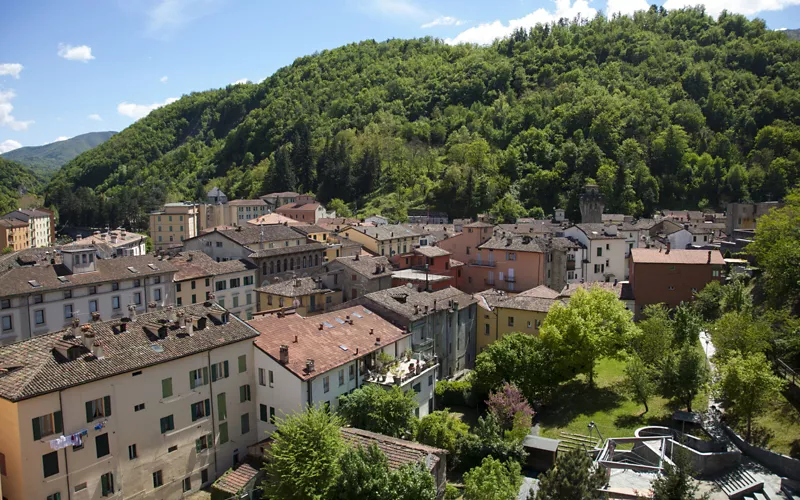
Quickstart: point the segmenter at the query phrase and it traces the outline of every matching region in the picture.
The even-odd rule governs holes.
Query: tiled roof
[[[224,229],[216,231],[241,245],[248,246],[259,243],[262,239],[262,232],[264,242],[289,240],[296,239],[304,239],[305,237],[290,227],[282,225],[265,225],[254,227],[244,226],[233,229]]]
[[[372,227],[357,226],[351,228],[379,241],[382,241],[401,238],[422,236],[422,233],[413,228],[398,224],[389,224],[385,225]]]
[[[30,210],[26,209],[18,209],[2,216],[1,218],[6,219],[14,219],[21,220],[27,222],[31,218],[50,217],[50,213],[45,212],[33,209]]]
[[[177,271],[176,267],[165,260],[160,260],[153,255],[146,255],[95,260],[96,271],[78,274],[69,274],[68,268],[62,264],[19,267],[8,271],[3,277],[3,286],[0,292],[4,296],[39,293],[60,289],[65,289],[128,279],[140,279],[148,276]],[[37,281],[42,286],[36,287],[32,286],[29,281]],[[133,268],[136,272],[130,271],[129,267]],[[58,279],[63,276],[64,281]]]
[[[299,235],[306,242],[299,245],[279,246],[271,249],[267,248],[256,251],[249,255],[250,258],[256,258],[271,257],[281,255],[287,255],[304,252],[315,251],[322,251],[326,249],[326,246],[321,243],[308,241],[304,235]]]
[[[252,481],[259,475],[260,470],[247,462],[243,462],[234,468],[227,471],[213,483],[213,489],[236,496],[240,492]]]
[[[265,201],[259,198],[255,199],[247,200],[233,200],[228,202],[228,205],[233,206],[239,206],[266,205]]]
[[[409,335],[364,307],[356,306],[305,318],[295,314],[280,315],[274,314],[259,316],[249,321],[250,326],[263,333],[255,342],[256,347],[280,363],[280,345],[288,346],[289,362],[284,366],[303,381],[351,362]],[[312,373],[306,371],[306,359],[313,359],[315,367]],[[348,315],[352,325],[347,321]]]
[[[625,231],[649,230],[658,223],[653,219],[639,219],[631,222],[623,222],[619,227],[620,230]]]
[[[176,308],[176,312],[183,311],[187,316],[206,319],[206,327],[202,330],[196,329],[191,338],[176,326],[168,326],[166,338],[158,339],[158,329],[167,319],[167,311],[163,310],[138,315],[136,319],[127,324],[127,331],[120,331],[120,320],[93,323],[92,328],[96,340],[102,344],[105,357],[98,359],[92,356],[82,347],[77,347],[80,356],[70,362],[54,351],[56,345],[69,344],[75,346],[81,346],[81,340],[64,338],[67,331],[58,332],[35,337],[0,348],[0,364],[6,371],[0,370],[0,397],[12,401],[17,401],[155,365],[186,356],[214,349],[229,344],[258,337],[258,333],[243,322],[213,303],[210,307],[199,304]],[[231,318],[226,324],[220,321],[221,315]]]
[[[569,238],[563,237],[555,237],[547,239],[547,246],[555,250],[564,251],[578,249],[584,247],[581,243],[575,240]]]
[[[305,224],[304,223],[276,213],[270,213],[247,221],[249,224],[258,226],[263,225],[276,225],[278,224],[296,226]]]
[[[478,302],[484,309],[491,308],[509,297],[505,291],[494,289],[493,288],[474,294],[474,296],[478,301]]]
[[[336,218],[329,218],[320,218],[315,222],[319,226],[333,230],[337,227],[341,228],[345,228],[347,226],[354,226],[360,224],[360,220],[353,218],[338,217]]]
[[[609,291],[617,295],[620,300],[628,300],[631,293],[629,282],[623,281],[618,281],[616,282],[593,282],[574,284],[567,284],[562,290],[560,294],[561,298],[570,298],[580,288],[588,291],[594,288],[598,288]]]
[[[656,249],[634,248],[631,251],[631,258],[633,263],[658,264],[680,264],[703,265],[707,264],[720,265],[724,265],[724,260],[721,253],[717,250],[691,250],[673,249],[669,252]]]
[[[309,225],[303,225],[294,227],[294,229],[302,234],[306,235],[314,233],[329,233],[330,230],[321,227],[317,225],[307,224]]]
[[[24,221],[16,219],[0,219],[0,226],[11,228],[28,227],[28,223]]]
[[[561,300],[518,295],[510,297],[495,304],[494,307],[505,308],[537,312],[548,312],[553,305]]]
[[[539,298],[554,299],[560,296],[560,292],[552,289],[544,285],[540,285],[538,286],[522,292],[517,295],[519,296],[534,297]]]
[[[404,286],[399,286],[374,292],[362,296],[369,302],[373,302],[409,320],[413,321],[424,317],[429,314],[446,309],[450,306],[451,301],[457,302],[460,310],[468,307],[478,301],[472,296],[452,287],[445,288],[434,292],[420,292],[415,289]],[[429,309],[425,313],[425,307]]]
[[[280,192],[270,193],[263,196],[264,197],[296,197],[300,196],[300,194],[295,192]]]
[[[351,270],[356,272],[369,279],[391,276],[393,271],[392,266],[387,257],[383,256],[364,256],[360,255],[358,256],[339,257],[331,261],[341,264]],[[382,271],[375,272],[379,266]]]
[[[304,296],[313,293],[329,293],[334,290],[322,287],[312,277],[305,277],[301,278],[291,279],[275,283],[256,289],[257,291],[274,295],[286,297],[293,297]]]
[[[609,227],[601,223],[583,223],[574,225],[583,232],[590,239],[624,239],[624,237],[618,233],[614,235],[609,234]]]
[[[181,281],[244,271],[251,269],[255,269],[255,266],[246,260],[232,260],[221,262],[216,261],[201,251],[190,251],[186,252],[182,252],[169,259],[170,263],[175,266],[178,270],[174,277],[174,281]]]
[[[451,255],[451,252],[439,247],[427,246],[423,246],[415,249],[414,248],[414,252],[427,257],[437,257]]]
[[[32,266],[36,264],[41,266],[48,265],[51,259],[57,257],[57,249],[53,247],[42,247],[38,248],[29,248],[3,255],[0,255],[0,276],[4,272],[13,269],[26,266]]]
[[[477,247],[480,249],[494,249],[512,251],[533,252],[544,253],[546,246],[545,240],[538,238],[528,236],[508,235],[505,237],[493,237]]]
[[[471,222],[467,224],[464,224],[463,227],[470,228],[478,228],[493,227],[492,224],[480,221],[475,221],[477,222]]]
[[[276,211],[313,211],[322,206],[317,202],[291,202],[293,203],[288,203],[277,208]]]
[[[418,443],[371,432],[355,428],[341,428],[343,440],[352,446],[367,448],[374,443],[386,455],[390,469],[396,470],[407,464],[423,463],[429,471],[433,470],[440,460],[438,456],[447,454],[445,450],[424,445]]]
[[[549,221],[534,221],[536,222],[511,224],[498,224],[495,228],[495,234],[502,231],[519,234],[547,234],[555,232],[560,226]]]

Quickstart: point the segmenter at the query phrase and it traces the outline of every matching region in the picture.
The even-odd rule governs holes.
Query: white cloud
[[[22,147],[22,144],[17,141],[8,139],[0,143],[0,154],[8,152]]]
[[[124,102],[120,103],[117,108],[119,114],[133,118],[137,120],[145,116],[155,109],[162,107],[178,100],[177,98],[167,98],[163,103],[143,104],[139,104]]]
[[[12,89],[4,90],[0,89],[0,126],[7,126],[13,130],[18,131],[26,130],[35,121],[19,121],[12,115],[13,107],[11,101],[16,95]]]
[[[251,81],[247,79],[240,79],[233,82],[232,85],[246,84],[251,83]]]
[[[99,114],[95,113],[87,116],[88,119],[96,121],[102,121],[102,117]]]
[[[86,63],[90,60],[96,59],[92,54],[92,50],[88,45],[73,46],[61,43],[58,49],[58,55],[64,59],[82,62]]]
[[[440,26],[458,26],[462,25],[466,22],[455,17],[447,16],[440,16],[429,22],[420,26],[424,29]]]
[[[724,10],[745,15],[753,15],[760,12],[769,11],[778,11],[791,6],[800,5],[800,0],[705,0],[703,3],[708,14],[716,17]],[[666,0],[663,6],[667,9],[676,9],[687,6],[693,6],[699,3],[695,0]]]
[[[562,18],[571,20],[579,16],[584,19],[591,19],[597,14],[597,10],[588,6],[588,0],[576,0],[572,3],[568,0],[555,0],[555,11],[551,11],[541,8],[519,19],[510,20],[506,25],[498,20],[469,28],[451,39],[444,40],[449,44],[469,43],[485,45],[491,43],[496,39],[508,36],[517,28],[528,29],[538,24],[543,24],[557,21]]]
[[[148,31],[151,36],[168,37],[172,34],[191,22],[213,12],[224,0],[158,0],[155,6],[148,11]]]
[[[605,13],[609,17],[616,13],[619,13],[625,15],[631,15],[637,11],[645,11],[650,8],[650,4],[645,0],[608,0],[607,7]]]
[[[66,136],[60,136],[56,138],[54,142],[59,142],[64,141],[70,138]]]
[[[16,79],[19,79],[20,73],[23,69],[23,65],[18,63],[4,63],[0,65],[0,76],[9,75]]]
[[[168,76],[162,76],[159,81],[162,83],[166,83],[168,80]]]

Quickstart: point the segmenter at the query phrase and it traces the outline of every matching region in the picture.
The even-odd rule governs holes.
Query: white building
[[[105,232],[96,231],[90,236],[78,238],[72,243],[65,247],[93,245],[96,249],[96,256],[103,259],[108,259],[116,257],[139,256],[146,254],[146,237],[143,235],[126,231],[123,227],[118,229]]]
[[[174,266],[153,256],[123,257],[112,259],[95,259],[95,247],[65,247],[61,256],[49,261],[40,261],[34,266],[12,268],[0,276],[3,286],[0,290],[0,344],[6,344],[38,335],[60,330],[72,324],[74,320],[84,323],[96,318],[104,320],[130,315],[129,305],[139,312],[144,312],[150,302],[160,305],[171,302],[173,274],[176,270]]]
[[[0,453],[2,492],[10,500],[24,499],[179,498],[209,484],[247,453],[247,447],[258,440],[253,385],[253,340],[259,333],[217,306],[194,305],[169,312],[161,310],[141,315],[131,322],[107,321],[31,339],[0,348],[3,370],[0,382]]]
[[[248,323],[262,334],[256,341],[255,358],[258,409],[259,413],[258,434],[261,438],[275,431],[274,418],[302,411],[308,406],[327,407],[333,410],[338,409],[338,398],[368,383],[376,383],[388,387],[395,384],[405,391],[414,391],[418,406],[414,413],[421,418],[432,411],[437,365],[432,361],[425,362],[416,355],[406,362],[404,354],[411,349],[411,335],[363,307],[357,306],[306,318],[293,314],[282,315],[274,314],[259,316]],[[402,362],[383,379],[377,369],[377,355],[381,351]]]
[[[29,227],[30,243],[30,248],[38,248],[51,246],[54,240],[54,236],[52,233],[52,213],[34,209],[29,210],[23,209],[18,209],[5,215],[1,218],[19,220],[28,223]]]
[[[616,225],[605,225],[601,223],[587,223],[571,226],[564,231],[564,237],[572,238],[581,243],[586,248],[585,259],[579,264],[582,266],[581,273],[586,282],[623,280],[626,275],[625,258],[628,248],[625,238],[619,233]]]
[[[365,223],[371,224],[375,226],[380,226],[389,224],[389,219],[380,215],[373,215],[365,219]]]

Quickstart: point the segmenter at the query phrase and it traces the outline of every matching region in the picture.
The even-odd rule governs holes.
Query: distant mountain
[[[28,167],[36,173],[44,177],[48,177],[57,171],[62,166],[82,153],[103,143],[117,133],[113,131],[105,131],[103,132],[93,132],[79,135],[69,139],[40,146],[26,147],[19,148],[1,155],[5,159],[12,160]]]
[[[28,168],[18,163],[8,160],[4,158],[0,158],[0,215],[5,213],[18,207],[18,203],[21,197],[28,194],[36,194],[42,191],[42,183],[38,176]]]
[[[787,30],[782,30],[787,36],[789,38],[793,40],[800,40],[800,29],[785,29]]]

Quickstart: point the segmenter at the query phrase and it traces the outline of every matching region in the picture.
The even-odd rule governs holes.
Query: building
[[[261,196],[260,198],[267,203],[269,209],[273,211],[279,207],[291,203],[295,203],[300,194],[295,192],[277,192]]]
[[[388,259],[381,256],[367,256],[358,254],[354,256],[340,257],[326,263],[318,272],[319,277],[323,280],[325,287],[332,289],[342,289],[343,300],[351,300],[363,295],[392,287],[392,277],[393,269]]]
[[[628,281],[615,281],[613,282],[595,282],[571,284],[567,284],[561,291],[559,296],[562,300],[567,301],[571,298],[578,289],[582,289],[589,291],[596,288],[608,291],[614,293],[624,304],[628,311],[635,312],[635,306],[631,286]]]
[[[419,241],[422,234],[414,229],[403,225],[395,224],[388,224],[376,227],[362,226],[349,227],[339,232],[339,236],[351,239],[373,254],[391,257],[397,254],[405,254],[412,252],[414,248],[420,245]]]
[[[545,247],[545,285],[554,290],[559,290],[569,283],[577,283],[583,280],[582,267],[581,263],[586,259],[586,248],[576,240],[568,238],[549,236],[540,240]]]
[[[0,343],[5,344],[63,329],[76,321],[85,322],[95,318],[105,320],[127,316],[133,311],[144,312],[150,304],[154,307],[172,303],[172,281],[176,267],[151,255],[136,257],[121,257],[114,259],[96,259],[94,246],[84,247],[70,247],[62,250],[60,256],[53,254],[52,260],[39,262],[38,265],[12,268],[0,276],[4,284],[0,298]]]
[[[307,318],[294,314],[275,313],[258,316],[248,323],[263,334],[256,339],[255,366],[257,370],[256,400],[259,406],[258,436],[269,436],[276,430],[274,418],[303,411],[306,407],[320,407],[337,410],[339,397],[350,393],[368,383],[389,387],[396,385],[405,390],[414,390],[418,404],[415,412],[420,417],[427,415],[432,409],[437,365],[434,358],[417,353],[411,354],[411,335],[385,320],[365,307],[353,306]],[[379,355],[381,351],[394,360],[391,372],[386,371]]]
[[[476,353],[475,348],[475,336],[477,321],[477,299],[453,287],[433,292],[419,292],[414,287],[401,286],[371,293],[345,304],[358,303],[377,313],[394,324],[412,333],[412,349],[416,352],[437,356],[440,365],[437,374],[438,378],[455,376],[465,370],[473,367]]]
[[[411,224],[449,224],[449,217],[446,212],[432,211],[425,209],[407,209],[408,221]]]
[[[206,486],[247,452],[247,445],[258,441],[255,400],[250,394],[255,385],[253,363],[253,342],[259,333],[217,306],[193,305],[169,311],[162,310],[141,314],[125,323],[118,320],[99,322],[45,335],[0,348],[3,369],[0,378],[0,462],[5,466],[1,478],[3,495],[11,500],[41,498],[101,498],[123,494],[129,498],[177,498]]]
[[[320,218],[328,217],[326,210],[320,203],[316,202],[313,196],[309,195],[298,195],[295,202],[291,202],[278,206],[275,212],[297,221],[311,224],[315,224]]]
[[[270,213],[268,204],[263,199],[255,199],[253,200],[235,200],[229,201],[225,206],[226,214],[225,221],[222,223],[226,225],[239,226],[245,225],[249,220],[261,217]]]
[[[344,217],[325,217],[317,220],[316,225],[332,232],[338,232],[348,227],[362,225],[363,223],[357,219]]]
[[[473,293],[489,288],[495,288],[511,292],[533,288],[545,283],[545,260],[546,244],[545,240],[528,236],[508,235],[504,237],[493,237],[478,246],[471,259],[463,269],[466,280],[461,281],[461,289]]]
[[[215,186],[207,193],[207,197],[206,199],[208,204],[224,204],[228,202],[228,198],[226,194],[219,189],[219,187]]]
[[[168,261],[178,269],[174,276],[175,296],[174,305],[179,306],[214,301],[238,317],[244,319],[251,319],[256,311],[257,304],[255,288],[255,282],[257,271],[253,263],[245,259],[218,262],[199,251],[186,251],[178,254]]]
[[[395,268],[399,270],[393,273],[393,287],[412,282],[415,286],[421,285],[425,289],[425,283],[431,284],[431,291],[452,286],[458,288],[462,279],[462,270],[464,263],[451,258],[451,253],[441,247],[425,246],[419,246],[410,254],[394,256],[391,260]]]
[[[256,226],[265,225],[273,225],[277,224],[297,226],[306,224],[276,213],[269,213],[247,221],[248,224]]]
[[[126,231],[123,227],[105,232],[95,231],[91,236],[83,237],[79,237],[72,243],[66,246],[65,248],[72,246],[94,246],[96,250],[96,256],[103,259],[106,259],[125,256],[141,256],[146,254],[146,237],[143,235]]]
[[[433,246],[441,241],[454,236],[459,233],[455,229],[454,225],[450,224],[409,224],[408,227],[420,233],[420,246]]]
[[[195,237],[199,230],[199,206],[191,202],[166,203],[160,211],[152,212],[149,217],[149,229],[151,239],[156,250],[179,247],[184,241]]]
[[[470,222],[461,227],[461,232],[438,242],[437,246],[450,252],[452,257],[457,260],[466,263],[475,258],[477,247],[490,239],[493,235],[493,225],[483,222]],[[458,230],[458,225],[454,225],[455,229]]]
[[[760,217],[775,208],[779,208],[783,206],[783,202],[770,201],[772,202],[748,203],[728,203],[726,213],[726,226],[725,233],[730,236],[734,234],[734,231],[742,229],[756,229],[757,221]]]
[[[28,223],[29,247],[34,248],[38,248],[47,247],[53,245],[55,238],[53,231],[54,225],[53,214],[51,211],[43,209],[18,209],[2,216],[2,219],[16,220]]]
[[[360,447],[365,449],[373,445],[377,446],[388,459],[388,465],[391,470],[396,470],[405,465],[422,464],[433,476],[437,492],[437,498],[443,498],[446,487],[446,474],[447,468],[446,459],[447,451],[411,441],[404,440],[355,428],[346,427],[341,429],[341,434],[345,442],[353,447]]]
[[[258,301],[261,307],[260,311],[272,311],[278,309],[294,309],[297,314],[304,316],[320,313],[342,302],[342,294],[341,289],[331,289],[325,286],[324,281],[318,278],[304,277],[274,283],[261,287],[256,290],[259,296]]]
[[[624,237],[620,234],[616,225],[593,224],[579,224],[567,228],[564,232],[564,236],[570,238],[579,243],[586,249],[585,258],[580,264],[582,277],[586,282],[620,280],[626,276],[625,263],[625,256],[628,251],[628,246]]]
[[[701,290],[711,281],[721,281],[723,277],[722,272],[725,264],[722,256],[718,250],[687,250],[667,248],[663,251],[659,249],[633,249],[631,255],[630,283],[635,304],[635,312],[638,317],[647,305],[662,303],[671,308],[677,307],[682,302],[692,301],[694,292]]]
[[[330,262],[341,257],[354,257],[362,254],[362,245],[354,241],[336,236],[332,236],[327,240],[325,254],[324,258],[325,262]]]
[[[604,199],[599,190],[599,186],[595,184],[587,184],[584,188],[584,192],[580,195],[579,202],[579,206],[581,214],[581,222],[584,224],[597,224],[603,222],[602,217],[605,204]]]
[[[558,292],[543,285],[534,288],[515,295],[510,295],[500,290],[491,289],[474,295],[478,302],[478,325],[476,335],[476,345],[477,353],[481,352],[489,345],[510,333],[519,332],[538,336],[540,328],[548,312],[554,304],[561,303]]]
[[[0,251],[10,247],[14,251],[18,251],[30,248],[30,243],[29,224],[25,221],[14,219],[0,219]]]
[[[383,216],[379,215],[373,215],[366,218],[364,222],[376,226],[381,226],[386,225],[390,223],[389,219]]]

